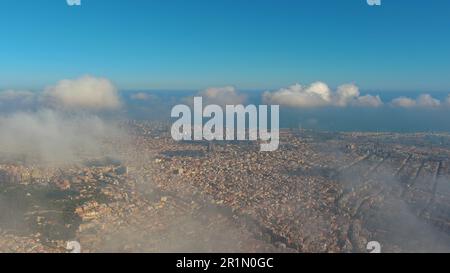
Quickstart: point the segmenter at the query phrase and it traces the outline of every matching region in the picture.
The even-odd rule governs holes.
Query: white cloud
[[[400,98],[396,98],[391,101],[391,105],[398,107],[408,108],[413,107],[415,107],[417,104],[415,100],[410,98],[404,97],[398,97]]]
[[[345,84],[340,86],[339,86],[336,92],[335,99],[335,104],[338,106],[344,107],[352,103],[356,99],[358,98],[360,94],[357,86],[353,84]]]
[[[304,88],[301,84],[296,84],[289,87],[280,89],[274,92],[265,92],[263,95],[263,100],[265,103],[285,105],[291,107],[309,108],[314,107],[333,106],[343,107],[350,106],[378,107],[383,104],[379,96],[374,96],[368,95],[364,96],[360,96],[359,88],[353,84],[346,84],[339,86],[336,92],[333,92],[324,82],[316,82]]]
[[[85,76],[80,78],[71,80],[72,79],[61,80],[54,86],[48,87],[44,92],[45,98],[50,100],[51,103],[69,109],[107,110],[116,109],[120,107],[121,103],[116,88],[108,79],[102,78],[97,78],[89,76]]]
[[[359,96],[356,101],[355,104],[356,106],[367,107],[375,107],[373,108],[379,107],[383,105],[383,103],[380,97],[381,96],[364,95],[366,96]]]
[[[438,107],[442,104],[441,103],[438,99],[433,98],[431,95],[427,94],[422,94],[416,99],[409,98],[404,96],[402,97],[396,98],[391,101],[391,105],[393,106],[405,108],[419,107],[426,108],[433,108]]]
[[[439,107],[441,103],[440,101],[432,97],[431,95],[427,94],[422,94],[424,95],[420,95],[417,100],[417,105],[420,107]]]
[[[104,120],[90,111],[86,112],[72,110],[97,110],[114,109],[120,106],[120,101],[115,87],[106,79],[85,76],[74,80],[63,80],[42,92],[34,93],[27,91],[6,90],[0,93],[0,157],[22,158],[31,162],[58,164],[75,163],[87,156],[103,156],[108,152],[104,149],[102,140],[116,137],[124,139],[125,134],[118,128],[114,122]]]
[[[197,94],[203,98],[205,104],[231,105],[243,104],[246,100],[246,96],[238,93],[235,87],[229,86],[224,87],[215,87],[209,88]]]
[[[295,84],[286,88],[279,89],[278,91],[272,92],[268,92],[268,91],[263,94],[263,101],[267,103],[278,104],[287,106],[292,107],[313,107],[324,106],[330,104],[331,98],[331,92],[327,85],[321,82],[316,82],[305,88],[299,84]]]

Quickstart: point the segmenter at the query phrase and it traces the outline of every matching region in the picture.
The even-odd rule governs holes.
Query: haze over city
[[[113,252],[207,252],[232,253],[367,252],[374,244],[382,252],[450,252],[450,88],[450,1],[380,1],[381,5],[369,5],[366,0],[343,1],[315,0],[206,1],[82,0],[79,5],[69,5],[68,1],[33,1],[3,0],[0,12],[0,227],[0,252]],[[205,138],[203,133],[196,138],[196,127],[226,116],[226,106],[245,110],[229,115],[243,135],[244,139],[231,138]],[[273,139],[261,138],[261,122],[270,127]],[[173,127],[178,117],[188,120],[175,137]],[[218,122],[207,128],[214,133],[226,123]],[[256,110],[271,109],[265,120]],[[201,98],[203,108],[195,108],[194,97]],[[260,149],[271,142],[277,143],[274,149]],[[186,109],[182,118],[175,109]]]

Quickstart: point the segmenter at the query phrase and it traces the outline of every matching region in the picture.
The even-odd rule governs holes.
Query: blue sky
[[[334,86],[350,82],[356,83],[365,91],[405,90],[429,92],[450,90],[450,0],[383,0],[380,7],[369,7],[365,0],[272,0],[213,0],[204,1],[190,0],[82,0],[81,7],[69,7],[64,0],[2,0],[0,11],[0,88],[25,88],[38,89],[64,78],[72,78],[87,74],[109,78],[122,89],[199,89],[211,86],[233,85],[242,89],[268,89],[286,86],[296,82],[305,83],[320,80]]]

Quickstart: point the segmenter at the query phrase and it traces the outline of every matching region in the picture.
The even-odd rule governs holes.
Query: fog
[[[88,156],[93,157],[104,155],[106,148],[103,144],[106,139],[124,138],[126,134],[120,130],[113,118],[104,118],[110,116],[122,106],[115,87],[108,79],[85,76],[79,78],[62,80],[51,86],[46,87],[43,91],[37,92],[10,90],[0,92],[0,156],[4,159],[29,163],[50,164],[62,165],[77,162]]]
[[[386,162],[376,167],[376,162],[369,162],[365,160],[352,167],[340,172],[339,181],[345,191],[338,204],[343,205],[339,209],[344,213],[348,212],[345,203],[359,204],[358,210],[351,210],[352,219],[360,219],[365,227],[376,235],[376,237],[366,239],[378,241],[383,245],[389,244],[389,248],[383,252],[397,252],[400,248],[402,252],[450,252],[450,237],[441,231],[421,217],[421,212],[427,208],[426,204],[414,204],[418,200],[407,198],[410,192],[417,191],[418,185],[408,186],[395,175],[397,171]],[[420,180],[430,181],[434,179],[432,173],[426,173]],[[440,179],[449,180],[447,176]],[[411,179],[408,184],[415,183]],[[442,204],[435,203],[436,207]],[[365,199],[369,202],[359,201]],[[422,183],[417,180],[416,184]],[[363,212],[370,211],[370,213]]]
[[[20,112],[0,117],[0,155],[7,158],[18,159],[28,162],[33,162],[57,164],[73,163],[86,156],[100,156],[104,151],[102,147],[102,141],[107,138],[118,137],[124,135],[113,122],[108,122],[95,115],[85,114],[67,114],[48,109],[43,109],[36,112]]]

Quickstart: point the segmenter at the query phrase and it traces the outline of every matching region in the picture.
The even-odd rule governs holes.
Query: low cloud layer
[[[22,160],[28,162],[59,164],[73,163],[78,161],[86,155],[95,156],[102,156],[106,154],[102,147],[102,140],[125,136],[113,122],[106,121],[93,112],[117,109],[121,104],[115,87],[106,79],[85,76],[74,80],[63,80],[41,92],[34,92],[9,90],[0,92],[0,158],[5,159]]]
[[[246,100],[246,96],[242,94],[238,93],[235,87],[229,86],[224,87],[215,87],[209,88],[197,94],[202,97],[205,104],[231,105],[243,104]]]
[[[120,135],[118,128],[96,116],[79,114],[69,116],[57,111],[46,109],[35,112],[21,112],[0,117],[0,126],[2,129],[0,132],[0,154],[4,157],[12,159],[19,159],[28,162],[35,162],[56,164],[73,163],[80,159],[85,155],[96,156],[101,156],[104,151],[102,151],[102,140]]]
[[[18,90],[6,90],[0,92],[0,112],[6,108],[15,108],[18,110],[30,110],[30,107],[41,108],[45,107],[65,111],[94,111],[115,110],[121,107],[121,101],[116,87],[108,79],[89,76],[84,76],[76,79],[64,79],[40,92],[34,92]]]
[[[263,97],[262,96],[264,102],[270,104],[277,104],[297,108],[306,108],[330,106],[344,107],[349,106],[376,107],[384,105],[379,96],[375,96],[369,95],[361,96],[359,89],[355,84],[347,84],[339,86],[336,91],[332,91],[328,86],[328,85],[322,82],[315,82],[308,86],[304,86],[297,84],[271,92],[264,92]]]
[[[271,92],[267,91],[263,93],[262,98],[263,102],[270,104],[277,104],[288,107],[295,108],[313,108],[330,106],[337,107],[365,107],[376,108],[385,105],[380,96],[366,95],[361,95],[358,87],[353,84],[345,84],[340,86],[334,91],[329,88],[328,85],[322,82],[315,82],[308,86],[304,86],[297,84]],[[450,107],[450,95],[442,101],[433,97],[429,94],[421,94],[416,98],[412,98],[403,96],[394,99],[386,104],[392,107],[407,108],[429,108]]]
[[[427,94],[423,94],[421,95],[415,99],[410,98],[406,97],[401,97],[394,99],[391,101],[391,105],[396,107],[409,108],[417,107],[426,108],[433,108],[438,107],[442,105],[441,101],[432,97],[431,95]],[[448,103],[443,103],[446,104]]]
[[[65,109],[76,109],[99,110],[111,110],[119,108],[121,105],[117,90],[113,84],[108,79],[102,78],[97,78],[89,76],[85,76],[77,79],[68,79],[59,81],[56,85],[48,87],[44,92],[44,98],[53,104],[60,105]]]

